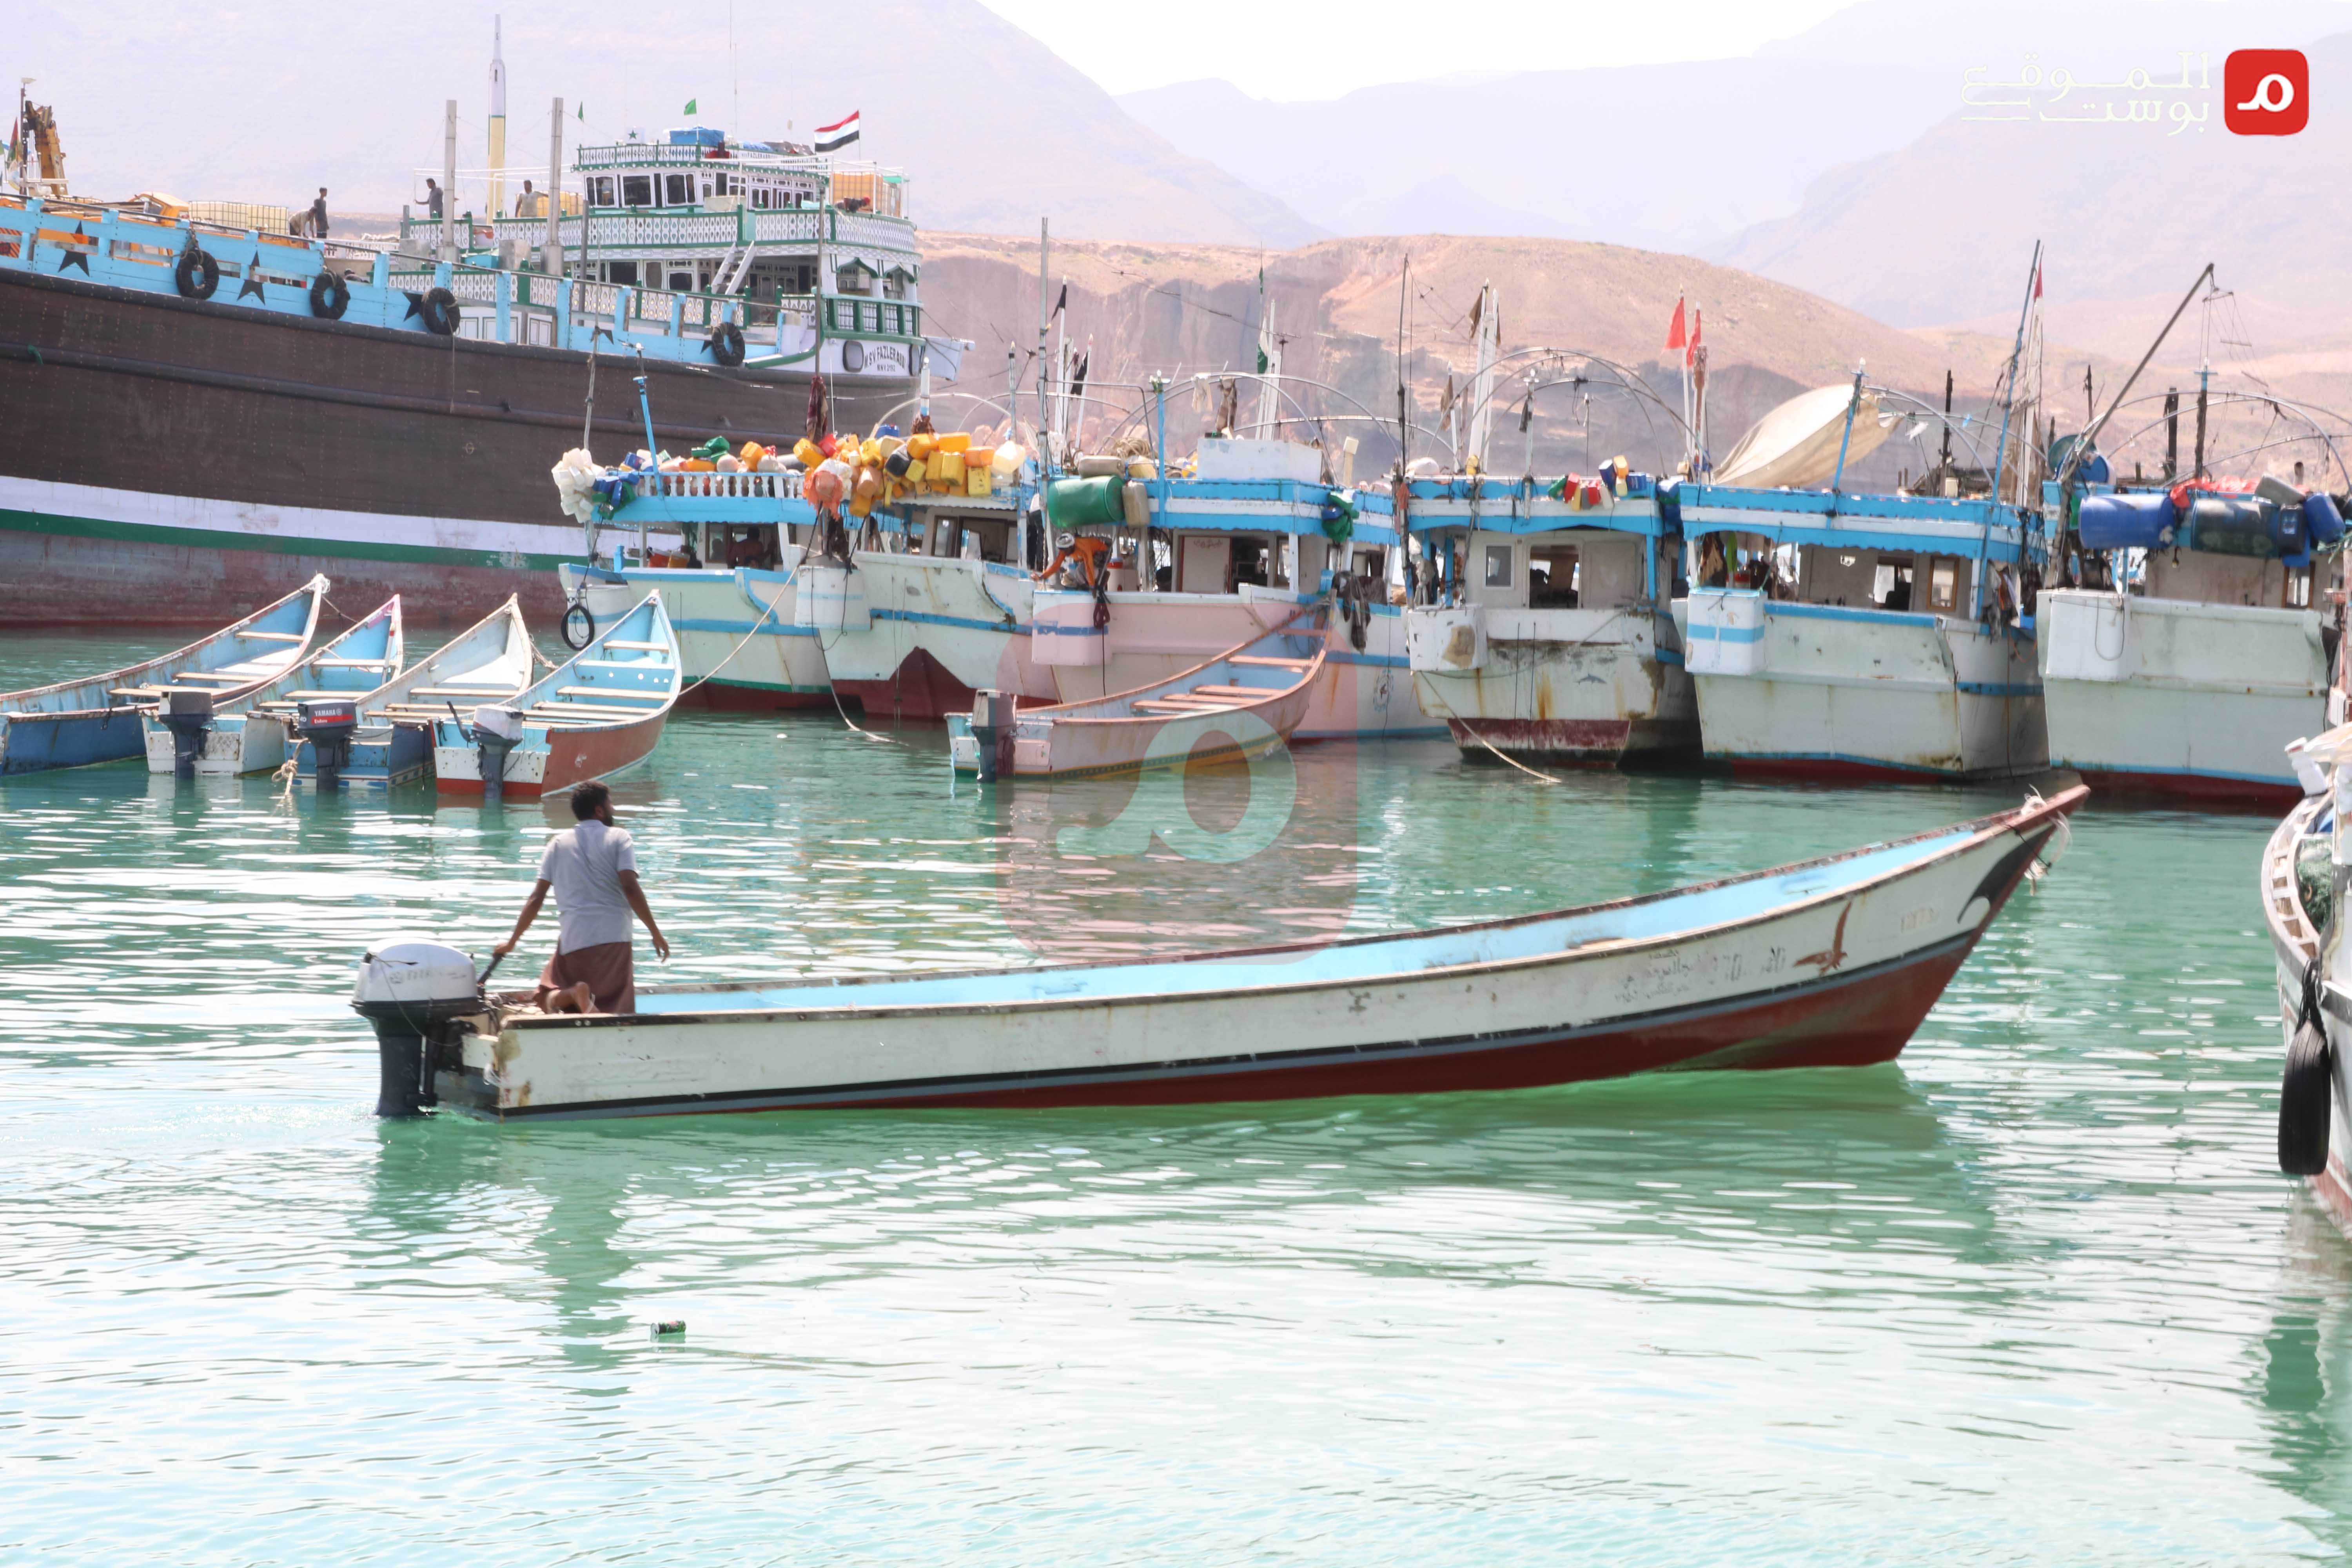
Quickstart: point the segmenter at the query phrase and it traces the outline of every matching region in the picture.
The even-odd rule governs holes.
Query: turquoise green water
[[[1528,1093],[1150,1111],[782,1115],[536,1128],[374,1121],[373,1039],[341,1004],[356,953],[385,931],[423,928],[484,948],[512,920],[549,815],[436,806],[430,791],[279,804],[266,780],[176,785],[127,766],[0,784],[0,1563],[2270,1563],[2333,1556],[2352,1541],[2352,1249],[2271,1163],[2277,1038],[2252,889],[2262,819],[2092,811],[2052,877],[2013,901],[1899,1063],[1872,1069],[1671,1077]],[[663,976],[996,963],[1526,911],[1779,862],[1972,816],[2012,791],[1764,789],[1716,781],[1580,776],[1548,788],[1429,746],[1311,749],[1251,786],[1298,803],[1266,856],[1202,859],[1251,826],[1236,779],[1192,785],[1195,859],[1143,837],[1116,791],[951,795],[937,735],[866,742],[824,717],[684,717],[618,795],[677,957]],[[95,642],[0,640],[0,688],[96,665]]]

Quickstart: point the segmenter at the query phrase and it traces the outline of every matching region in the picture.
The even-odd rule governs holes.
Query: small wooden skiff
[[[436,786],[443,795],[483,794],[483,734],[488,730],[493,752],[503,750],[502,791],[519,796],[536,796],[619,772],[643,760],[656,746],[683,682],[678,646],[658,594],[649,594],[575,656],[508,703],[477,705],[467,720],[451,700],[434,727]],[[510,747],[500,747],[493,725],[511,728]]]
[[[1322,636],[1279,628],[1160,681],[1093,700],[1018,710],[1000,737],[999,774],[1022,777],[1068,778],[1128,774],[1160,767],[1246,759],[1283,746],[1307,715],[1327,653]],[[971,715],[953,715],[949,719],[951,757],[959,772],[981,773],[980,745]]]
[[[303,658],[315,634],[318,616],[330,583],[320,574],[299,589],[214,635],[173,652],[97,677],[0,695],[0,773],[18,773],[125,760],[141,754],[144,745],[141,710],[168,702],[172,693],[209,692],[215,705],[232,702],[275,680]]]
[[[381,943],[362,963],[353,1005],[377,1024],[388,1114],[434,1102],[489,1118],[570,1118],[837,1106],[1060,1106],[1265,1100],[1317,1096],[1517,1089],[1671,1068],[1754,1068],[1880,1063],[1897,1055],[1980,935],[2088,793],[2080,788],[1970,822],[1805,863],[1612,903],[1446,929],[1128,963],[800,982],[639,986],[632,1016],[542,1015],[520,995],[480,1000],[465,954],[426,941]]]
[[[492,614],[390,681],[379,685],[358,699],[359,723],[350,744],[351,759],[339,772],[343,784],[391,785],[419,778],[431,768],[433,723],[446,717],[453,701],[463,710],[483,703],[510,703],[530,680],[534,654],[517,598],[511,596]],[[315,780],[317,757],[307,741],[300,747],[299,777]]]
[[[400,597],[395,595],[272,682],[225,705],[217,701],[194,766],[198,774],[238,775],[273,771],[283,764],[294,745],[299,704],[307,700],[356,697],[398,673],[404,659],[404,642]],[[154,710],[143,714],[149,772],[161,774],[174,773],[177,738]]]

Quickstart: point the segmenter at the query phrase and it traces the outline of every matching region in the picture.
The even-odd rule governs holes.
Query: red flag
[[[1685,354],[1685,365],[1695,364],[1700,348],[1703,321],[1703,311],[1695,308],[1692,313],[1692,325]]]
[[[1684,349],[1686,345],[1685,300],[1678,296],[1664,347],[1668,349]]]
[[[2037,264],[2036,274],[2033,289],[2033,298],[2037,300],[2042,297],[2042,275],[2041,267]]]

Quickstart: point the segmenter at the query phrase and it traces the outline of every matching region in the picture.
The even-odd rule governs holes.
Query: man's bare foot
[[[587,983],[583,982],[573,984],[567,993],[572,1003],[572,1010],[584,1015],[597,1012],[593,987]]]

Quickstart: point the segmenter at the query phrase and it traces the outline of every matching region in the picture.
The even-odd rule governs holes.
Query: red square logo
[[[2224,72],[2224,118],[2228,131],[2240,135],[2284,136],[2296,134],[2306,126],[2308,116],[2308,64],[2303,52],[2290,49],[2234,50],[2226,58]]]

